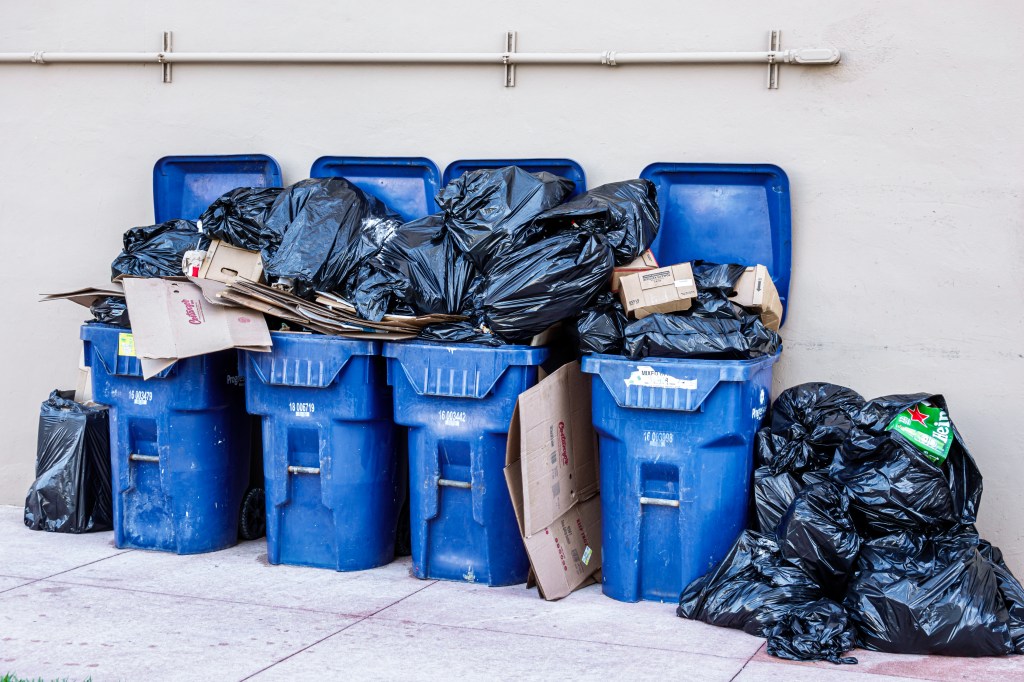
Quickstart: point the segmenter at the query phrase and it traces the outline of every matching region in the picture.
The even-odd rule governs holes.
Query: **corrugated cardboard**
[[[631,318],[640,319],[655,313],[667,313],[686,310],[697,295],[697,291],[690,263],[683,263],[625,276],[620,279],[620,299],[627,316]]]
[[[781,322],[783,307],[778,292],[765,265],[758,265],[752,267],[748,267],[737,282],[734,295],[730,296],[730,300],[745,308],[749,308],[759,313],[763,324],[768,328],[778,332]]]
[[[200,288],[188,281],[157,279],[129,278],[123,280],[129,316],[131,316],[136,356],[140,359],[144,378],[151,377],[176,360],[232,348],[269,352],[271,345],[270,333],[263,315],[249,310],[210,305],[204,297]]]
[[[624,276],[658,268],[659,266],[652,252],[648,249],[636,259],[626,265],[614,268],[612,275],[610,291],[614,293],[618,293],[620,289],[620,279]]]
[[[581,373],[578,361],[563,366],[535,386],[519,396],[510,427],[506,460],[505,475],[524,541],[541,595],[548,600],[560,599],[590,580],[600,568],[600,523],[599,480],[596,436],[592,426],[589,378]]]
[[[43,294],[41,302],[57,300],[69,300],[87,308],[92,306],[95,301],[110,296],[124,296],[123,288],[120,282],[93,287],[86,287],[72,291],[59,293],[47,294]]]
[[[258,282],[262,276],[262,263],[260,253],[239,248],[226,243],[220,240],[212,240],[204,258],[198,275],[200,279],[212,280],[225,283],[229,283],[240,277],[249,281]]]

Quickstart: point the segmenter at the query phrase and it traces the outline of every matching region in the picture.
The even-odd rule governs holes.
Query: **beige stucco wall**
[[[126,227],[152,222],[151,171],[154,160],[166,154],[267,152],[280,160],[287,182],[305,178],[312,160],[324,154],[429,156],[442,167],[455,158],[499,156],[568,156],[584,164],[591,185],[634,176],[651,161],[768,162],[783,166],[792,181],[795,262],[784,357],[776,371],[776,391],[807,379],[846,383],[868,395],[917,391],[942,392],[986,477],[980,528],[1024,573],[1024,536],[1020,522],[1024,470],[1019,426],[1024,402],[1022,182],[1024,178],[1023,78],[1017,65],[1024,48],[1020,2],[816,2],[793,0],[726,2],[376,2],[206,2],[143,3],[122,0],[99,3],[7,2],[0,7],[0,51],[69,50],[157,50],[162,30],[173,29],[179,51],[497,51],[505,30],[517,29],[522,51],[642,51],[763,49],[768,28],[782,28],[785,47],[835,45],[845,54],[838,68],[783,68],[779,91],[764,89],[764,67],[621,67],[617,69],[520,67],[517,88],[505,90],[498,67],[176,67],[173,85],[163,85],[158,66],[0,66],[0,218],[5,306],[2,356],[5,389],[0,396],[0,503],[20,504],[32,476],[38,404],[54,386],[73,386],[83,311],[69,303],[36,304],[36,294],[103,280]]]

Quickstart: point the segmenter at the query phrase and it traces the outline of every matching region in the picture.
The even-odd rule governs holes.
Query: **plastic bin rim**
[[[390,358],[397,358],[396,349],[412,347],[446,350],[450,352],[457,350],[473,352],[490,352],[504,355],[516,353],[525,353],[529,355],[526,362],[509,361],[510,365],[540,365],[548,353],[548,348],[540,346],[510,345],[494,347],[479,344],[463,343],[448,344],[439,342],[419,341],[391,341],[383,343],[382,356]]]
[[[774,355],[765,355],[757,358],[745,359],[724,359],[718,360],[711,358],[676,358],[652,356],[635,360],[622,355],[591,353],[585,354],[581,359],[582,371],[588,373],[598,373],[588,369],[588,365],[605,361],[618,361],[636,363],[648,363],[668,365],[677,365],[693,363],[711,363],[738,366],[753,366],[769,362],[773,364],[778,361],[783,351],[781,346]]]
[[[300,339],[307,340],[313,343],[335,343],[350,346],[353,354],[374,355],[379,355],[382,347],[382,342],[368,339],[356,339],[330,335],[299,332],[277,331],[271,331],[271,339],[279,338],[283,340]],[[362,352],[356,351],[357,347]]]

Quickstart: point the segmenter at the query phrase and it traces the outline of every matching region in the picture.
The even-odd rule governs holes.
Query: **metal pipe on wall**
[[[767,51],[679,52],[650,53],[609,51],[586,53],[525,53],[521,52],[487,53],[318,53],[272,52],[51,52],[44,51],[0,53],[0,64],[129,64],[134,63],[209,64],[404,64],[579,65],[677,64],[758,64],[787,63],[813,65],[837,64],[842,56],[834,47]]]

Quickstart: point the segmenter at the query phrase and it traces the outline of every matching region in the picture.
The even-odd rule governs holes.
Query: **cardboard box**
[[[697,295],[692,269],[689,263],[683,263],[624,276],[620,280],[620,299],[627,316],[631,318],[640,319],[655,313],[666,313],[687,310]]]
[[[758,312],[764,325],[774,331],[778,331],[780,326],[783,312],[783,307],[776,288],[766,267],[762,265],[748,267],[737,283],[735,293],[729,298],[739,305]]]
[[[581,373],[578,361],[563,366],[535,386],[519,396],[510,427],[506,459],[505,476],[535,579],[542,597],[549,600],[561,599],[575,589],[590,582],[600,568],[601,554],[601,523],[597,442],[591,419],[590,379]]]
[[[239,277],[254,282],[260,281],[263,272],[260,253],[239,248],[226,243],[220,240],[212,240],[204,258],[198,274],[199,278],[226,283],[230,283]]]
[[[209,305],[199,287],[189,281],[145,278],[125,278],[123,283],[134,339],[134,353],[140,360],[144,379],[153,376],[180,359],[233,348],[257,351],[270,351],[272,342],[266,322],[262,314],[246,309]]]
[[[97,300],[111,296],[124,296],[123,285],[119,282],[92,287],[86,287],[72,291],[66,292],[48,294],[44,294],[40,302],[59,300],[69,300],[89,309]]]
[[[611,292],[618,293],[620,289],[620,281],[621,277],[646,271],[658,268],[659,266],[652,252],[649,249],[636,259],[628,264],[623,266],[614,268],[611,281]]]

